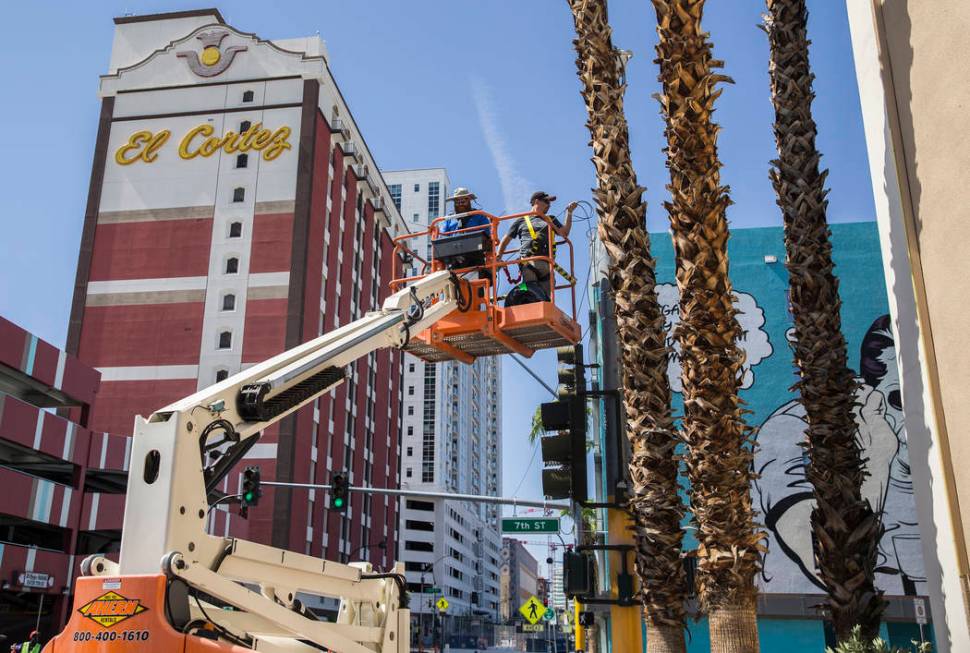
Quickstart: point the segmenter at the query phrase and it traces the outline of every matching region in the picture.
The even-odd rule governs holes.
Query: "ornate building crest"
[[[177,56],[185,58],[188,65],[192,72],[201,77],[214,77],[227,69],[238,52],[247,50],[247,46],[231,46],[222,51],[220,44],[230,32],[220,30],[199,33],[196,38],[202,42],[202,48],[201,57],[196,51],[181,51],[176,53]]]

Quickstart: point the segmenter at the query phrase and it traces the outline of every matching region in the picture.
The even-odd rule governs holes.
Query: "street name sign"
[[[441,592],[441,588],[437,587],[426,587],[423,589],[423,593],[438,594],[442,593]]]
[[[543,615],[548,609],[533,595],[520,607],[520,611],[528,622],[531,624],[537,624]]]
[[[502,518],[502,533],[559,533],[560,529],[560,522],[558,518],[523,519],[513,518]]]

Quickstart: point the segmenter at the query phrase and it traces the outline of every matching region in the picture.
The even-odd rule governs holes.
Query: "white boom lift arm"
[[[321,647],[341,653],[408,653],[410,611],[402,606],[403,567],[399,562],[391,574],[374,574],[368,562],[346,565],[243,540],[210,535],[206,532],[207,514],[216,487],[259,438],[263,430],[343,381],[345,365],[379,348],[399,347],[458,307],[455,278],[447,270],[428,275],[389,297],[378,311],[278,355],[153,413],[148,419],[136,417],[119,563],[94,555],[82,563],[84,575],[113,576],[163,573],[191,588],[238,608],[242,612],[211,609],[204,616],[257,651],[319,651]],[[337,623],[318,621],[301,609],[296,592],[340,598]]]

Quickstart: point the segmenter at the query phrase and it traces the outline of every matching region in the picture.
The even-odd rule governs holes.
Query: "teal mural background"
[[[729,243],[730,273],[735,292],[751,295],[765,320],[759,327],[767,336],[770,352],[763,351],[763,340],[753,346],[762,348],[751,368],[753,380],[740,394],[750,412],[745,418],[753,429],[798,397],[790,388],[796,379],[791,349],[785,333],[793,326],[787,300],[788,288],[783,230],[779,228],[733,229]],[[831,226],[835,271],[840,283],[842,329],[847,342],[848,366],[858,374],[860,370],[860,347],[871,324],[889,311],[877,230],[875,222],[841,223]],[[762,619],[759,623],[763,652],[795,653],[824,650],[825,632],[821,621],[813,619]],[[759,582],[762,592],[817,594],[820,603],[822,592],[771,537],[765,575]],[[663,284],[675,284],[674,256],[669,233],[651,234],[653,252],[657,262],[658,289],[670,302],[672,289]],[[890,488],[885,508],[889,526],[901,520],[916,522],[911,494]],[[909,645],[916,624],[895,623],[883,627],[883,636],[897,646]],[[797,420],[781,421],[782,426],[764,430],[765,437],[783,438],[787,444],[797,443],[802,436]],[[709,651],[705,621],[692,624],[690,651]],[[904,595],[899,575],[879,575],[879,582],[890,595]],[[761,481],[774,484],[775,498],[792,491],[783,484],[791,482],[791,476]],[[922,572],[922,558],[912,562],[912,547],[903,556],[909,555],[909,566]],[[682,395],[674,393],[674,414],[682,415]],[[692,530],[688,527],[684,549],[696,548]],[[902,460],[908,456],[904,443],[895,456]],[[916,584],[916,593],[925,595],[925,585]],[[892,542],[884,538],[884,549],[891,550]],[[886,565],[897,563],[891,552]],[[905,430],[897,434],[905,443]],[[747,341],[757,341],[750,332]],[[906,545],[913,547],[912,534]],[[775,262],[767,262],[765,257],[774,257]],[[925,631],[931,639],[931,627]],[[887,514],[894,511],[903,517]],[[758,494],[753,501],[759,506]]]
[[[733,230],[729,242],[730,275],[735,291],[752,294],[765,314],[765,327],[773,353],[752,368],[756,380],[752,386],[740,393],[752,414],[748,416],[748,423],[753,426],[760,424],[779,406],[797,397],[789,388],[795,380],[791,351],[784,334],[792,325],[787,305],[788,277],[784,264],[785,252],[782,228],[752,228]],[[874,319],[887,313],[889,309],[883,274],[876,224],[871,222],[832,224],[833,257],[840,284],[842,325],[847,342],[850,368],[858,371],[859,351],[863,336]],[[651,234],[653,253],[656,259],[658,283],[675,283],[673,250],[669,233]],[[777,263],[765,263],[764,256],[776,256]],[[682,408],[678,394],[675,409],[679,415]]]

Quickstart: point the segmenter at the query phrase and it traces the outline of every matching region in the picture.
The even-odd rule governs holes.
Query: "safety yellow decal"
[[[104,628],[109,628],[147,610],[145,606],[141,605],[139,599],[128,599],[115,592],[110,591],[80,607],[78,612],[85,617],[94,621]]]

